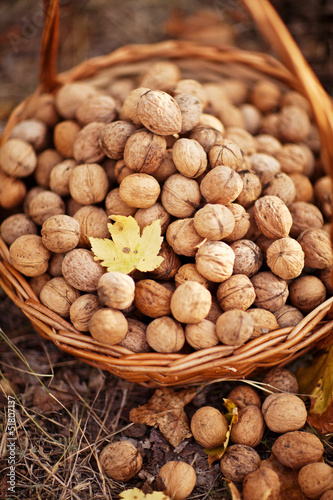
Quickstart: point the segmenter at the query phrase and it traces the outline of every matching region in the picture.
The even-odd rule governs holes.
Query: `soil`
[[[0,376],[13,385],[16,395],[16,479],[15,494],[8,493],[7,461],[5,433],[1,442],[0,483],[0,498],[17,499],[74,499],[78,500],[118,498],[118,494],[126,488],[138,487],[148,492],[156,487],[155,478],[161,466],[169,460],[180,459],[193,464],[197,473],[197,485],[190,498],[225,500],[232,497],[217,461],[209,469],[206,453],[191,437],[174,449],[157,429],[141,424],[132,424],[129,419],[130,410],[147,402],[154,392],[153,388],[139,386],[87,365],[60,351],[53,343],[46,341],[35,332],[25,316],[0,289],[0,325],[1,329],[0,358]],[[121,2],[101,0],[75,2],[71,0],[61,0],[61,29],[59,53],[59,71],[71,67],[84,59],[108,52],[127,43],[150,43],[185,34],[177,29],[177,22],[190,15],[196,15],[203,6],[220,20],[218,34],[204,29],[186,34],[217,43],[227,43],[254,50],[269,50],[254,28],[249,17],[235,0],[212,0],[203,2],[141,0],[139,9],[136,0],[125,0]],[[0,128],[4,124],[11,110],[36,88],[38,77],[38,58],[42,25],[42,3],[31,0],[2,1],[0,8],[0,79],[2,83],[0,98]],[[333,8],[330,0],[305,0],[301,1],[274,0],[274,4],[295,38],[304,54],[328,92],[333,93],[333,69],[332,52]],[[144,465],[140,474],[125,484],[115,482],[103,475],[99,469],[98,456],[102,448],[111,440],[129,438],[144,456]],[[223,399],[237,382],[218,382],[201,389],[185,410],[189,419],[200,406],[211,405],[224,412]],[[257,450],[262,460],[269,457],[274,434],[267,430]],[[8,398],[0,394],[0,412],[5,420],[8,416]],[[309,364],[309,357],[305,357],[290,368],[294,370],[301,364]],[[266,395],[260,391],[262,399]]]

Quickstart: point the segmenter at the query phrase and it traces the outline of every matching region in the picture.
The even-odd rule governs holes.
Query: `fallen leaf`
[[[187,438],[192,436],[186,414],[183,407],[190,402],[197,393],[196,389],[192,388],[183,390],[179,392],[166,388],[156,390],[154,394],[147,404],[131,410],[130,415],[130,421],[137,423],[144,423],[150,426],[157,426],[165,438],[175,447]]]
[[[304,500],[307,498],[302,492],[297,481],[298,471],[287,468],[280,463],[277,459],[273,453],[268,459],[261,461],[260,468],[268,468],[274,471],[278,475],[280,484],[280,491],[279,496],[276,500]]]
[[[311,405],[308,414],[308,422],[312,425],[321,433],[328,433],[333,432],[333,346],[316,359],[310,366],[299,369],[297,375],[300,393],[310,395]]]
[[[91,248],[95,256],[95,260],[100,261],[102,266],[107,267],[107,271],[118,271],[127,274],[131,273],[134,269],[144,272],[152,271],[160,265],[163,261],[163,257],[158,255],[163,241],[161,234],[161,228],[160,221],[157,220],[144,228],[140,237],[140,228],[135,219],[131,216],[111,215],[110,219],[116,222],[113,224],[108,224],[108,228],[111,235],[112,239],[90,237]]]
[[[143,494],[145,493],[141,490],[137,488],[133,488],[133,489],[124,490],[123,492],[119,494],[119,497],[125,500],[171,500],[170,497],[169,497],[162,492],[158,491],[154,491],[153,493]]]
[[[238,416],[238,409],[236,405],[230,400],[224,398],[224,405],[228,411],[224,416],[227,420],[229,425],[225,440],[223,444],[219,447],[211,449],[204,449],[208,456],[208,462],[209,468],[214,461],[221,459],[225,452],[227,448],[229,443],[230,435],[233,423],[237,422]]]
[[[227,479],[226,479],[230,492],[231,496],[231,500],[241,500],[241,494],[233,482]]]

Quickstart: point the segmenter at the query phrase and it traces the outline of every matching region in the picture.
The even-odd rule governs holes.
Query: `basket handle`
[[[41,45],[39,69],[39,83],[42,91],[49,92],[53,90],[58,86],[57,71],[57,60],[59,36],[59,19],[60,9],[59,0],[44,0],[44,25],[42,34]]]
[[[325,171],[333,177],[333,105],[331,100],[301,52],[281,18],[268,0],[241,0],[251,15],[258,29],[271,46],[275,51],[281,61],[297,79],[304,94],[311,104],[313,111],[314,117],[318,127],[322,147],[321,150],[321,157]]]

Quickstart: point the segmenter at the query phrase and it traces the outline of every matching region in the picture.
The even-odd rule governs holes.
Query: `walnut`
[[[211,294],[204,286],[197,282],[193,281],[187,281],[176,288],[171,299],[171,311],[176,320],[182,323],[198,323],[206,317],[210,309],[212,300]]]
[[[94,205],[87,205],[78,209],[73,216],[75,220],[79,222],[80,228],[80,237],[79,241],[78,246],[90,248],[90,237],[101,238],[109,238],[110,233],[109,232],[107,225],[110,221],[108,215],[103,209],[98,207]]]
[[[286,280],[292,279],[298,277],[301,273],[304,267],[304,258],[306,254],[303,252],[302,247],[298,241],[288,237],[276,240],[267,248],[266,257],[268,266],[274,274],[283,279]]]
[[[204,109],[208,99],[206,91],[201,83],[193,79],[179,79],[174,88],[173,92],[175,96],[186,93],[198,97]]]
[[[34,172],[34,176],[38,185],[46,188],[50,188],[50,174],[54,166],[62,161],[62,157],[59,152],[54,149],[46,149],[40,153],[37,157],[37,164],[36,168]]]
[[[47,248],[42,244],[42,239],[39,235],[31,234],[27,234],[18,237],[10,246],[9,253],[10,261],[14,268],[26,276],[32,277],[44,274],[47,270],[49,261],[51,254]]]
[[[45,306],[58,314],[63,317],[69,317],[70,313],[70,307],[73,302],[80,296],[80,292],[66,282],[64,278],[60,277],[54,277],[46,283],[40,292],[39,296],[42,303]]]
[[[157,61],[157,62],[150,64],[148,68],[144,70],[140,77],[140,85],[152,89],[157,89],[166,91],[170,91],[174,88],[181,76],[180,70],[178,66],[174,63],[170,61]]]
[[[87,164],[76,165],[71,172],[69,180],[69,188],[72,198],[79,203],[83,205],[90,205],[103,201],[108,191],[109,183],[105,170],[98,163],[85,163]]]
[[[98,122],[92,122],[83,127],[77,135],[73,144],[73,156],[76,161],[80,163],[96,163],[101,161],[105,157],[104,152],[100,146],[99,139],[101,131],[105,126],[105,124]]]
[[[241,167],[243,156],[242,152],[238,145],[234,142],[228,139],[223,139],[215,144],[209,151],[209,161],[212,168],[219,166],[227,166],[233,170],[237,170]]]
[[[281,150],[282,146],[281,142],[275,137],[273,135],[267,134],[261,133],[263,134],[258,134],[255,138],[256,144],[256,148],[258,153],[264,153],[271,156],[276,156],[277,153]]]
[[[280,101],[281,97],[281,91],[277,84],[267,79],[261,79],[254,83],[250,97],[251,102],[261,111],[265,113],[271,111],[275,111],[279,106]]]
[[[50,280],[52,279],[52,278],[49,273],[46,272],[38,276],[33,277],[29,280],[29,284],[36,296],[39,297],[40,292],[45,284]]]
[[[241,409],[249,405],[256,405],[259,409],[261,406],[261,400],[257,392],[253,388],[248,385],[240,385],[242,384],[236,386],[232,389],[228,395],[228,399],[229,399],[235,403],[237,407]]]
[[[195,140],[199,143],[207,154],[208,154],[214,145],[219,142],[223,140],[223,137],[221,132],[212,126],[204,125],[205,124],[200,124],[193,128],[189,136],[190,139]],[[216,117],[211,117],[214,118]]]
[[[162,263],[156,268],[147,275],[151,278],[158,280],[171,280],[176,274],[181,265],[181,261],[180,257],[176,254],[169,244],[164,240],[158,255],[162,257],[163,259]]]
[[[169,224],[171,219],[170,215],[160,203],[156,202],[155,204],[150,207],[138,209],[134,217],[140,227],[141,231],[147,226],[153,223],[154,221],[159,220],[161,225],[161,234],[164,234]]]
[[[296,142],[305,141],[310,133],[310,121],[308,113],[303,109],[295,105],[287,105],[282,108],[280,112],[280,132],[282,136],[285,141]]]
[[[222,134],[223,133],[225,129],[223,124],[222,123],[217,117],[212,115],[208,113],[202,113],[198,124],[199,128],[201,126],[205,127],[212,128],[221,133]],[[221,134],[221,139],[223,138]],[[217,142],[219,141],[214,141]]]
[[[64,253],[76,247],[80,238],[80,225],[78,221],[67,215],[54,215],[44,221],[41,230],[42,241],[45,247],[49,250],[56,253]]]
[[[81,103],[90,97],[96,95],[97,91],[93,86],[86,83],[78,82],[72,82],[63,85],[56,94],[55,98],[55,102],[58,113],[65,119],[71,119],[75,118],[75,114],[78,107]]]
[[[48,272],[52,277],[62,277],[62,263],[65,253],[53,253],[49,261]]]
[[[21,139],[15,138],[11,138],[4,143],[0,149],[0,167],[4,174],[15,177],[27,177],[33,173],[37,165],[37,156],[31,144]]]
[[[41,226],[49,217],[56,215],[65,215],[65,205],[61,197],[57,194],[50,191],[42,191],[32,198],[29,204],[28,209],[28,213],[31,218],[36,224]]]
[[[282,279],[276,276],[271,272],[265,271],[258,273],[251,278],[251,281],[254,287],[256,295],[254,303],[255,306],[274,312],[282,307],[285,303],[289,294],[287,283]]]
[[[313,186],[309,178],[305,175],[297,172],[289,174],[290,179],[292,179],[296,189],[296,194],[293,202],[303,201],[301,202],[313,202],[314,192]]]
[[[289,305],[284,305],[274,313],[280,327],[282,328],[286,327],[295,326],[302,320],[304,316],[303,315],[297,308]]]
[[[208,241],[201,246],[195,254],[197,269],[202,275],[209,280],[215,282],[222,282],[229,278],[232,275],[235,256],[233,251],[228,244],[220,241]]]
[[[235,225],[234,229],[230,235],[224,238],[226,242],[233,242],[242,238],[244,238],[250,227],[250,215],[246,212],[245,208],[240,205],[236,203],[231,203],[226,205],[229,210],[231,211],[234,216],[235,221]]]
[[[169,225],[166,234],[166,239],[168,243],[172,248],[177,255],[184,255],[188,257],[194,257],[196,254],[200,245],[204,242],[204,238],[197,233],[194,226],[194,220],[190,218],[176,220]]]
[[[205,349],[217,345],[220,341],[219,337],[217,336],[215,324],[211,321],[205,319],[195,324],[187,324],[185,328],[185,337],[188,344],[196,350]]]
[[[289,292],[290,300],[293,306],[297,307],[302,313],[307,314],[318,306],[325,301],[326,295],[326,290],[325,286],[320,279],[314,276],[310,275],[306,275],[298,278],[290,285]]]
[[[256,153],[249,156],[250,163],[250,167],[259,177],[262,183],[265,184],[270,178],[281,170],[280,162],[272,156],[265,153]]]
[[[252,305],[256,298],[256,292],[248,276],[241,274],[234,274],[219,285],[216,296],[220,307],[225,311],[232,309],[239,309],[245,311]]]
[[[80,103],[76,110],[75,116],[79,123],[84,126],[92,122],[101,122],[108,123],[113,121],[116,116],[117,110],[117,104],[115,100],[112,96],[106,95],[95,95],[97,96],[92,96],[85,100]]]
[[[147,325],[141,321],[135,320],[136,319],[127,318],[128,326],[128,330],[123,340],[119,344],[119,345],[136,353],[150,352],[151,349],[147,341],[146,334]]]
[[[94,260],[94,254],[90,250],[84,249],[73,249],[66,254],[63,260],[62,269],[63,276],[70,285],[79,290],[87,292],[92,292],[97,290],[99,279],[106,270],[100,264]]]
[[[162,189],[161,198],[162,204],[169,214],[179,218],[188,217],[192,215],[195,209],[199,207],[201,199],[201,195],[198,183],[194,179],[190,179],[178,173],[170,176],[165,182]]]
[[[254,203],[254,215],[256,224],[263,234],[269,238],[283,238],[288,236],[293,223],[292,216],[287,207],[281,199],[275,196],[268,195],[260,198]]]
[[[51,191],[52,191],[63,197],[70,195],[69,186],[69,181],[71,172],[77,164],[74,159],[68,159],[54,165],[51,170],[49,176],[49,180],[48,185]]]
[[[26,186],[22,180],[14,177],[8,176],[0,171],[0,207],[5,209],[9,209],[17,207],[24,199],[27,192]]]
[[[276,159],[279,161],[282,171],[288,174],[295,173],[303,173],[307,162],[307,158],[306,154],[302,148],[298,145],[293,143],[284,144],[280,151],[276,155]]]
[[[175,284],[177,288],[179,286],[187,281],[196,281],[203,285],[207,290],[209,287],[209,281],[200,274],[197,269],[195,264],[191,263],[188,263],[181,266],[177,271],[175,275]]]
[[[103,344],[114,345],[119,343],[125,338],[128,328],[128,323],[123,313],[117,309],[107,308],[101,308],[94,312],[89,323],[89,330],[92,337]]]
[[[252,205],[254,201],[258,199],[261,194],[262,189],[262,185],[258,175],[253,172],[249,170],[242,170],[238,172],[243,182],[243,188],[236,201],[238,203],[246,208]]]
[[[172,150],[172,159],[178,171],[186,177],[193,178],[198,177],[205,172],[207,165],[207,155],[200,143],[195,140],[187,138],[180,138],[174,143]]]
[[[217,300],[213,295],[212,297],[212,302],[211,307],[208,314],[205,319],[214,323],[215,325],[216,323],[218,318],[222,313],[222,311],[218,304]]]
[[[43,122],[50,127],[54,127],[59,120],[59,116],[56,110],[55,105],[55,100],[54,95],[48,93],[44,93],[39,95],[32,99],[28,102],[25,110],[27,118],[34,118]]]
[[[222,100],[220,104],[215,103],[216,107],[216,113],[218,117],[226,128],[229,127],[245,128],[245,120],[242,112],[239,108],[225,100]]]
[[[156,179],[158,182],[163,183],[170,177],[174,174],[178,173],[178,170],[176,168],[172,159],[172,149],[168,148],[170,149],[167,149],[164,157],[161,164],[160,165],[152,174]]]
[[[278,437],[274,443],[272,449],[273,452],[281,464],[292,469],[299,469],[307,464],[320,461],[324,452],[324,448],[322,443],[318,437],[311,433],[296,430],[288,432]],[[288,394],[289,397],[297,398],[297,396]],[[279,396],[274,393],[273,397]]]
[[[162,284],[150,279],[144,279],[137,282],[135,288],[135,305],[138,310],[149,317],[156,318],[170,315],[171,312],[170,305],[173,292],[168,289]]]
[[[37,235],[38,231],[37,226],[31,219],[28,215],[22,213],[18,213],[12,215],[8,217],[1,223],[0,228],[0,234],[2,239],[9,245],[10,245],[19,237],[26,234],[33,234]]]
[[[127,121],[123,120],[119,120],[111,123],[105,126],[100,132],[100,137],[99,139],[101,147],[103,151],[106,156],[112,159],[119,159],[123,157],[124,149],[127,141],[130,136],[136,131],[136,127],[131,123]]]
[[[183,346],[185,342],[185,335],[182,326],[172,318],[168,316],[165,316],[154,319],[147,327],[146,334],[147,341],[149,345],[154,351],[162,353],[169,353],[178,352]]]
[[[123,310],[129,307],[132,303],[134,299],[135,285],[133,278],[121,272],[107,272],[100,277],[98,283],[97,291],[99,299],[103,305],[111,308]]]
[[[138,103],[141,96],[145,93],[150,90],[148,87],[140,87],[131,91],[123,102],[122,107],[120,113],[120,117],[122,120],[131,121],[134,125],[139,126],[143,126],[138,116],[137,109]]]
[[[271,135],[279,139],[280,137],[280,118],[278,113],[272,112],[274,113],[269,113],[263,116],[261,123],[260,132],[263,133]]]
[[[76,121],[70,120],[66,120],[56,124],[53,133],[53,139],[55,147],[63,157],[68,158],[73,158],[73,146],[76,139],[81,129],[80,125]]]
[[[223,344],[235,346],[240,346],[250,339],[253,334],[254,324],[252,317],[242,310],[238,309],[232,309],[221,314],[217,320],[216,325],[216,333],[219,339]]]
[[[237,421],[232,424],[230,437],[233,443],[246,445],[254,448],[260,444],[265,430],[265,424],[262,412],[258,406],[254,405],[248,405],[239,410]]]
[[[323,227],[324,222],[323,217],[319,209],[313,204],[301,201],[298,201],[291,204],[288,208],[292,216],[293,221],[292,226],[290,230],[290,235],[295,238],[296,238],[305,230],[310,228],[319,229]]]
[[[269,384],[270,388],[273,392],[277,392],[282,391],[290,393],[298,393],[298,384],[296,376],[289,370],[284,368],[276,367],[268,371],[265,376],[263,380],[263,384]]]
[[[243,481],[248,474],[258,469],[260,464],[260,458],[257,452],[252,447],[241,444],[235,444],[228,447],[221,460],[220,463],[222,474],[231,481],[239,483]]]
[[[202,105],[198,97],[192,95],[190,94],[184,93],[182,94],[178,94],[175,96],[175,100],[179,107],[181,112],[182,124],[181,133],[185,133],[191,131],[198,123],[200,119],[202,111]]]
[[[70,319],[74,327],[78,330],[84,332],[88,332],[89,328],[89,323],[91,318],[95,311],[96,311],[102,307],[101,303],[96,295],[86,293],[77,298],[70,306],[69,313]]]
[[[128,205],[137,208],[147,208],[155,204],[160,194],[160,187],[155,178],[148,174],[142,173],[134,173],[124,178],[119,187],[119,194],[122,200]]]
[[[235,200],[239,195],[243,188],[243,183],[239,174],[233,170],[226,166],[217,166],[207,173],[200,184],[200,190],[207,203],[218,203],[225,205]]]
[[[332,498],[333,482],[333,469],[328,463],[311,463],[303,466],[298,475],[298,483],[303,493],[307,498],[314,499],[320,498],[322,500]]]
[[[225,138],[237,144],[241,150],[244,155],[250,155],[256,153],[256,145],[254,137],[248,132],[243,128],[235,126],[230,126],[226,128],[225,134]]]
[[[251,277],[257,273],[261,267],[263,260],[263,253],[257,244],[250,240],[244,239],[240,239],[234,242],[230,246],[235,254],[235,259],[234,263],[233,274],[242,274]]]
[[[221,240],[230,235],[234,229],[235,225],[235,220],[231,211],[225,206],[218,204],[207,204],[194,215],[194,226],[197,232],[202,236],[210,240]]]
[[[248,86],[245,82],[240,79],[232,78],[226,78],[221,81],[227,97],[234,105],[239,105],[246,101],[248,97]]]
[[[141,455],[135,447],[130,441],[124,440],[123,441],[113,442],[103,448],[102,452],[100,454],[99,459],[102,469],[106,475],[113,479],[115,481],[128,481],[138,473],[142,466],[143,460]]]
[[[279,433],[284,433],[301,429],[305,424],[307,417],[307,411],[304,402],[296,395],[289,393],[275,393],[268,396],[263,403],[262,410],[266,424],[271,431]]]
[[[119,192],[119,188],[114,188],[106,194],[105,203],[105,208],[106,212],[109,216],[114,215],[132,216],[136,213],[137,209],[136,207],[132,207],[125,203],[120,196]]]
[[[15,138],[20,139],[29,143],[34,149],[37,152],[41,151],[47,147],[49,140],[48,133],[48,129],[45,123],[35,118],[27,119],[21,121],[14,126],[10,134],[10,138]]]
[[[209,449],[215,448],[221,446],[225,441],[228,429],[228,423],[226,419],[218,409],[210,406],[201,406],[194,414],[191,420],[191,431],[196,442],[202,446]]]
[[[259,308],[249,308],[246,312],[251,315],[254,321],[254,329],[251,338],[256,338],[271,331],[278,330],[279,326],[275,317],[273,313],[267,310]]]
[[[332,206],[332,181],[329,176],[325,176],[320,178],[315,182],[314,187],[314,193],[321,211],[326,219],[330,219],[333,211]]]
[[[246,131],[253,135],[257,134],[260,128],[262,117],[262,115],[258,108],[253,105],[248,103],[245,103],[240,106],[244,121],[244,126]]]
[[[159,90],[149,90],[142,94],[138,101],[137,108],[138,117],[141,122],[147,129],[156,134],[163,135],[172,135],[181,132],[182,128],[182,116],[180,107],[174,98],[166,92]]]
[[[185,500],[190,495],[194,488],[196,483],[196,474],[193,467],[185,462],[181,461],[170,461],[161,467],[161,468],[157,477],[157,482],[162,482],[161,488],[166,495],[174,500]]]
[[[299,235],[297,240],[304,252],[305,256],[305,265],[311,268],[318,269],[324,269],[333,265],[333,255],[330,236],[322,229],[307,229]]]
[[[276,196],[279,198],[288,206],[293,202],[296,196],[296,188],[294,183],[288,175],[283,172],[279,172],[272,176],[263,186],[263,195],[271,195]]]
[[[274,470],[267,468],[259,468],[246,476],[243,482],[242,490],[243,500],[253,500],[256,498],[268,498],[275,499],[279,498],[280,494],[280,481],[279,476]]]
[[[142,129],[133,133],[127,140],[124,149],[124,158],[125,164],[135,172],[150,174],[157,170],[165,157],[167,146],[165,138],[147,130]]]

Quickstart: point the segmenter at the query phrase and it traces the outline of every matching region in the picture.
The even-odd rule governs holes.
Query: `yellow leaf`
[[[129,489],[124,491],[119,495],[121,499],[128,500],[172,500],[166,495],[160,491],[155,491],[146,495],[145,495],[143,491],[137,488],[132,488],[134,489]]]
[[[226,436],[224,443],[220,446],[216,448],[210,449],[204,449],[208,456],[208,462],[209,468],[214,461],[221,459],[225,452],[227,448],[229,443],[230,435],[233,423],[238,421],[238,410],[236,405],[230,400],[224,398],[224,405],[228,411],[224,416],[229,424],[228,430]]]
[[[161,236],[161,227],[159,219],[143,229],[142,236],[140,236],[140,228],[135,219],[131,216],[127,217],[119,215],[112,215],[110,219],[115,220],[114,224],[108,224],[108,228],[113,240],[96,238],[90,237],[91,248],[95,256],[95,260],[100,261],[102,266],[107,267],[107,271],[119,271],[128,274],[137,269],[143,272],[151,271],[158,267],[164,259],[158,255],[163,239]]]
[[[143,491],[137,488],[132,488],[134,489],[130,489],[126,490],[119,494],[119,497],[125,500],[143,500],[147,497],[146,496],[143,492]]]

